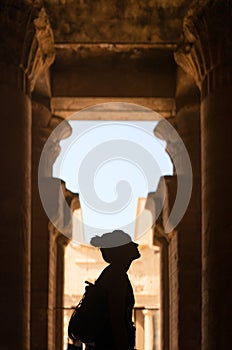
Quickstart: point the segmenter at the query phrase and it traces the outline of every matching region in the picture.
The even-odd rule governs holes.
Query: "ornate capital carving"
[[[204,96],[217,87],[231,82],[232,72],[231,66],[232,58],[232,0],[198,0],[193,3],[184,19],[183,26],[183,32],[181,41],[175,53],[175,60],[187,73],[193,76],[198,86],[201,90]]]
[[[67,246],[70,241],[70,237],[69,239],[68,237],[63,235],[64,234],[59,234],[56,239],[56,242],[60,245],[64,247]]]
[[[12,83],[27,93],[32,92],[36,80],[39,75],[52,64],[55,54],[53,34],[45,11],[42,5],[41,1],[25,0],[17,1],[2,1],[0,7],[1,11],[0,18],[0,54],[1,76],[1,80]]]

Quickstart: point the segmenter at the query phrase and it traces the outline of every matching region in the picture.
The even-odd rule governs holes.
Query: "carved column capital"
[[[190,7],[184,19],[183,26],[183,31],[181,41],[176,50],[175,55],[175,60],[188,74],[192,75],[201,91],[204,97],[211,91],[217,87],[231,83],[232,73],[231,65],[232,61],[232,0],[196,0]]]
[[[33,90],[37,77],[46,69],[51,65],[54,60],[55,54],[53,34],[49,22],[47,15],[41,1],[23,0],[17,1],[7,1],[3,0],[0,6],[0,59],[1,73],[0,80],[15,85],[23,91],[28,94]]]
[[[41,128],[41,135],[40,133],[41,141],[45,144],[46,141],[46,151],[43,158],[43,165],[41,164],[43,170],[41,174],[45,176],[51,177],[52,171],[52,167],[61,150],[60,145],[61,140],[67,137],[71,134],[72,130],[68,122],[57,116],[53,115],[46,127]],[[49,137],[52,132],[52,137]]]
[[[62,234],[59,234],[56,239],[57,243],[62,246],[65,247],[70,243],[70,238],[69,238],[66,236]]]

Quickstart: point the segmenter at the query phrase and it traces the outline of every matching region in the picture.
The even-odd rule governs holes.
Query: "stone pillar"
[[[60,276],[60,272],[57,273],[57,264],[63,264],[57,245],[57,240],[60,234],[49,221],[47,214],[43,208],[39,192],[38,183],[38,169],[42,150],[50,134],[60,123],[62,119],[51,115],[49,104],[49,99],[38,95],[34,93],[32,105],[32,202],[32,224],[31,247],[31,350],[43,349],[56,350],[60,348],[57,344],[58,339],[62,339],[62,326],[63,322],[60,316],[57,319],[57,313],[62,312],[57,309],[57,303],[60,308],[60,295],[58,291],[63,290],[63,280]],[[59,151],[59,137],[52,140],[46,158],[47,165],[46,169],[47,173],[40,174],[40,180],[45,184],[45,188],[53,199],[53,204],[49,213],[53,218],[53,214],[59,215],[60,219],[65,221],[65,217],[60,199],[61,184],[60,180],[51,178],[52,170],[52,165]],[[60,265],[59,270],[63,269]],[[59,336],[58,328],[61,333]],[[57,293],[59,297],[57,302]],[[58,133],[60,137],[63,136]]]
[[[145,309],[143,310],[144,318],[144,350],[153,350],[154,334],[154,327],[153,320],[154,310]]]
[[[162,345],[160,333],[161,327],[160,310],[155,308],[153,317],[154,327],[154,333],[153,342],[154,342],[153,346],[153,350],[160,350],[165,349]]]
[[[154,226],[156,227],[154,237],[155,244],[157,244],[160,248],[160,262],[161,266],[160,273],[160,283],[161,287],[160,294],[160,347],[162,349],[169,349],[169,342],[170,344],[169,335],[169,278],[169,255],[168,257],[169,249],[169,244],[167,235],[163,233],[158,232],[157,224]]]
[[[181,221],[170,236],[170,242],[169,249],[170,253],[171,301],[171,349],[188,350],[201,350],[201,190],[200,159],[201,155],[200,150],[200,117],[199,92],[192,78],[180,69],[177,72],[176,103],[176,109],[175,126],[187,149],[191,161],[193,176],[193,185],[191,197],[188,207],[184,216]],[[167,182],[170,208],[174,205],[176,195],[175,190],[175,178],[168,177]],[[188,322],[185,321],[188,314]],[[179,162],[181,163],[181,153]]]
[[[32,231],[31,238],[31,346],[30,350],[49,349],[54,349],[54,336],[51,335],[54,329],[52,318],[54,302],[52,304],[50,293],[55,295],[55,291],[49,288],[50,274],[51,276],[50,265],[50,234],[48,228],[48,224],[49,220],[43,208],[40,198],[38,186],[38,169],[40,157],[43,147],[50,133],[50,124],[51,114],[50,110],[38,101],[33,101],[32,104],[32,202],[32,222],[31,227]]]
[[[154,239],[156,244],[160,246],[161,252],[160,251],[161,259],[161,349],[166,349],[177,350],[179,347],[179,334],[178,309],[179,311],[178,302],[179,298],[178,291],[178,253],[177,246],[178,248],[177,239],[178,235],[175,231],[168,235],[164,231],[164,227],[170,214],[170,210],[173,206],[176,195],[176,175],[171,176],[165,176],[165,190],[166,194],[161,213],[157,221],[155,226]],[[161,199],[157,201],[161,206]],[[172,147],[168,143],[169,148]]]
[[[62,270],[64,261],[61,257],[59,245],[56,238],[61,235],[53,225],[58,222],[49,223],[49,219],[58,220],[62,223],[61,227],[71,230],[70,219],[64,209],[69,213],[65,205],[62,190],[67,199],[67,195],[64,190],[59,179],[52,178],[52,166],[60,150],[59,141],[67,134],[67,130],[56,128],[62,121],[61,117],[52,116],[49,107],[49,98],[34,93],[32,106],[33,116],[32,139],[32,230],[31,246],[32,248],[31,275],[31,350],[43,349],[56,350],[61,348],[59,344],[63,342],[62,336],[63,332],[63,321],[59,314],[62,314],[60,299],[62,295],[64,278],[59,275]],[[46,203],[46,208],[43,207],[40,194],[47,194],[46,200],[51,202]],[[41,152],[46,144],[46,152],[41,160]],[[38,170],[40,161],[42,162],[40,174],[40,178],[38,178]],[[52,131],[54,131],[53,138],[48,139]],[[59,270],[57,273],[57,264],[59,264]],[[38,179],[40,186],[40,192],[39,194]],[[68,127],[68,133],[71,127]]]
[[[0,331],[2,348],[9,350],[15,348],[22,350],[29,349],[29,332],[30,320],[29,316],[30,294],[30,197],[31,193],[30,186],[30,168],[31,140],[30,134],[31,120],[30,99],[24,92],[19,90],[8,82],[1,81],[0,87],[1,123],[0,151],[1,155],[1,216],[0,220],[1,234],[1,278],[1,302],[0,306],[1,310],[2,323]]]
[[[55,350],[64,350],[64,342],[67,341],[63,339],[64,329],[64,314],[63,310],[64,306],[64,289],[65,277],[64,273],[65,271],[64,260],[65,252],[65,248],[70,241],[70,239],[63,235],[59,233],[56,240],[57,257],[56,264],[56,328],[55,326],[56,332],[55,340],[56,347],[55,345]]]
[[[217,0],[213,1],[197,1],[190,9],[184,21],[183,39],[175,55],[177,63],[188,73],[193,76],[201,91],[201,133],[202,155],[202,280],[202,350],[227,349],[231,346],[232,310],[231,254],[232,238],[231,213],[232,183],[229,167],[231,160],[229,154],[232,144],[231,132],[232,126],[232,105],[231,101],[232,91],[232,1]]]
[[[30,329],[30,217],[31,183],[31,110],[30,93],[33,88],[35,79],[44,66],[51,62],[51,57],[46,47],[41,48],[44,42],[44,33],[48,34],[44,26],[45,14],[40,5],[29,1],[18,6],[8,1],[2,1],[0,19],[0,71],[1,133],[0,143],[1,161],[1,217],[0,221],[1,231],[1,289],[1,313],[2,323],[0,331],[1,339],[1,347],[5,349],[12,349],[25,350],[29,349]],[[7,32],[7,38],[1,35]]]
[[[155,223],[154,228],[154,232],[153,236],[155,245],[159,246],[160,250],[160,323],[159,321],[160,329],[160,349],[169,349],[170,339],[169,340],[170,324],[170,318],[169,297],[170,299],[169,290],[169,240],[168,236],[164,231],[164,226],[165,206],[165,202],[162,209],[162,197],[160,191],[161,181],[156,192],[152,194],[152,198],[154,203],[155,210],[161,212]]]
[[[186,212],[178,225],[168,237],[161,253],[162,261],[166,255],[167,265],[163,273],[169,274],[169,279],[168,284],[165,280],[161,283],[166,285],[169,289],[169,293],[162,294],[162,305],[166,305],[169,298],[169,311],[163,314],[164,310],[162,306],[162,327],[163,331],[162,340],[162,345],[166,344],[165,348],[169,348],[173,350],[180,349],[200,349],[201,345],[201,328],[200,324],[201,296],[201,208],[200,185],[200,122],[199,93],[193,79],[188,77],[180,68],[177,73],[176,102],[176,116],[171,121],[185,145],[189,155],[192,167],[193,177],[193,187],[191,197]],[[162,227],[167,220],[174,205],[177,193],[177,180],[180,181],[184,187],[188,184],[184,160],[184,149],[173,134],[169,133],[167,143],[167,151],[172,155],[174,163],[178,170],[178,180],[176,173],[176,168],[174,175],[165,177],[166,189],[167,195],[165,199],[161,217],[156,225],[155,232],[155,239],[164,236]],[[163,134],[165,125],[160,124],[157,131],[159,137],[164,138]],[[167,334],[168,322],[170,330],[169,344],[167,340],[168,336],[164,340],[163,335]],[[193,315],[190,322],[186,322],[186,313]],[[165,325],[163,323],[165,316]]]

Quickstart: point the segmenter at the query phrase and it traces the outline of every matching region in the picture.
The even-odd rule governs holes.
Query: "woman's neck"
[[[119,261],[117,262],[111,263],[110,265],[116,270],[121,271],[126,273],[128,270],[131,264],[131,261],[127,262],[129,261],[123,262],[124,261]]]

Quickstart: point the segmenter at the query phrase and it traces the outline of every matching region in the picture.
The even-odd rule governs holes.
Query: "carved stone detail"
[[[55,54],[53,34],[44,8],[41,1],[22,0],[17,2],[11,1],[5,1],[1,2],[0,27],[0,52],[1,80],[12,83],[25,92],[29,93],[33,90],[37,77],[53,63]],[[6,32],[6,27],[8,35],[7,38],[2,34]]]
[[[232,59],[232,0],[198,0],[193,3],[184,19],[183,26],[183,32],[180,44],[178,46],[175,53],[175,60],[187,73],[193,76],[198,86],[201,90],[203,96],[205,96],[216,87],[224,85],[231,81],[232,73],[231,65]]]

